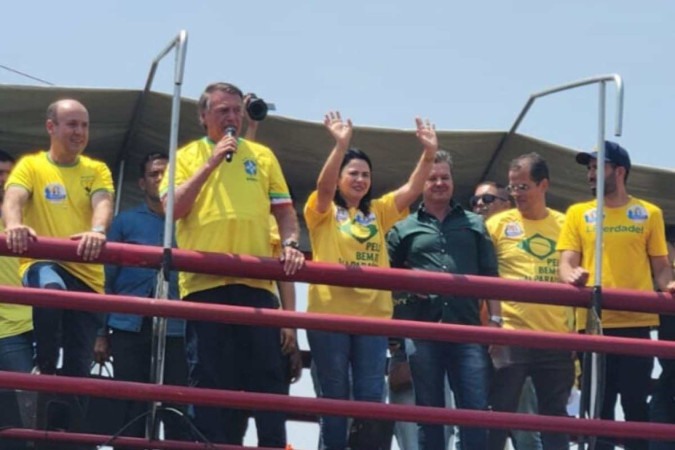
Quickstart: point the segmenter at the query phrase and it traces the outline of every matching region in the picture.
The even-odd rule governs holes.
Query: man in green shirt
[[[497,262],[492,242],[479,215],[466,211],[453,200],[452,160],[447,152],[439,151],[436,155],[433,168],[424,187],[423,203],[417,211],[394,226],[388,237],[389,253],[392,267],[471,275],[498,276]],[[459,408],[482,410],[487,408],[490,366],[486,347],[478,344],[441,342],[409,338],[406,342],[406,350],[410,363],[417,406],[445,407],[444,394],[444,379],[447,375]],[[403,319],[480,326],[479,299],[449,295],[424,295],[412,293],[396,293],[395,317]],[[445,440],[443,425],[419,424],[419,450],[443,448]],[[468,449],[486,448],[487,430],[479,428],[460,428],[461,447]],[[489,301],[491,326],[501,326],[499,302]]]

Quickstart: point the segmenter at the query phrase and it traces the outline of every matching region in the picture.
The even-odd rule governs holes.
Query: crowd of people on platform
[[[487,180],[478,185],[467,209],[454,199],[453,171],[461,163],[439,147],[433,122],[415,118],[420,155],[405,184],[377,198],[372,198],[374,166],[366,153],[351,146],[353,126],[337,112],[328,112],[323,123],[334,142],[303,209],[314,261],[545,282],[561,282],[581,287],[599,284],[594,280],[596,200],[575,203],[564,214],[546,206],[551,180],[547,162],[535,152],[513,158],[505,175],[506,185]],[[161,246],[164,241],[164,216],[168,194],[167,153],[149,153],[141,162],[137,179],[145,201],[113,217],[114,190],[111,173],[105,164],[85,155],[90,125],[87,108],[75,99],[62,99],[48,106],[46,124],[51,147],[15,159],[0,150],[0,184],[2,220],[8,248],[19,257],[0,257],[0,284],[26,287],[155,298],[158,289],[156,269],[94,264],[107,242]],[[321,398],[406,404],[566,416],[568,399],[582,369],[573,351],[410,339],[308,330],[316,392]],[[305,258],[298,245],[300,231],[295,206],[281,167],[273,151],[255,140],[258,123],[247,116],[243,91],[227,82],[208,85],[198,102],[199,119],[206,135],[178,149],[176,161],[173,246],[181,249],[279,258],[287,276],[303,270]],[[153,343],[153,318],[117,313],[102,314],[64,309],[0,304],[0,370],[88,377],[93,363],[113,360],[115,380],[149,382]],[[287,395],[303,369],[295,330],[172,319],[167,323],[164,384]],[[601,162],[596,151],[576,154],[576,162],[586,168],[591,191],[595,188],[599,165],[604,168],[604,234],[602,286],[673,293],[673,229],[666,230],[661,209],[627,193],[631,162],[627,150],[607,140]],[[307,311],[314,313],[563,333],[586,330],[586,309],[507,300],[310,284]],[[675,423],[675,376],[671,361],[662,361],[663,373],[654,391],[649,390],[654,358],[608,354],[601,418],[613,419],[618,396],[627,420]],[[189,302],[296,311],[294,283],[171,271],[167,298]],[[516,450],[560,450],[570,446],[568,434],[459,426],[458,437],[450,425],[397,423],[394,432],[402,450],[480,449],[503,450],[509,436]],[[250,415],[255,419],[259,447],[285,448],[287,441],[284,412],[261,410],[246,411],[207,406],[165,405],[191,417],[198,432],[212,443],[242,444]],[[606,310],[603,314],[604,335],[650,339],[650,331],[661,324],[660,339],[675,338],[674,320],[654,314]],[[82,262],[35,260],[22,256],[39,236],[74,239]],[[348,418],[327,416],[320,418],[320,449],[370,448],[351,439]],[[125,435],[143,437],[145,402],[127,401],[124,408]],[[162,415],[166,439],[194,440],[179,415]],[[675,449],[675,443],[626,439],[625,449]],[[65,413],[38,417],[37,427],[67,428]],[[65,405],[86,412],[87,399],[71,395]],[[378,422],[362,420],[358,425],[376,433]],[[616,443],[601,438],[596,448],[611,449]],[[48,397],[38,396],[38,411],[47,407]],[[422,196],[416,211],[409,208]]]

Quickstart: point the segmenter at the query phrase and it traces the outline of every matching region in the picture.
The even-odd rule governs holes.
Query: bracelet
[[[498,315],[490,315],[488,321],[491,322],[492,322],[500,326],[503,326],[504,322],[503,317]]]
[[[94,232],[105,234],[105,226],[101,225],[96,225],[91,228],[91,231]]]
[[[296,240],[292,239],[287,239],[283,241],[282,246],[283,247],[290,247],[296,249],[296,250],[299,249],[299,244]]]

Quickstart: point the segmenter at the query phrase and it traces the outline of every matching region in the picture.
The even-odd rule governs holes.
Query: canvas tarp
[[[146,153],[154,151],[168,151],[171,108],[171,96],[164,94],[131,90],[65,88],[0,85],[0,147],[16,156],[48,147],[49,142],[44,126],[46,105],[57,99],[71,97],[80,100],[90,111],[90,141],[86,152],[89,156],[106,161],[117,180],[120,175],[120,162],[125,160],[124,181],[121,196],[123,209],[143,200],[137,184],[139,163]],[[440,146],[450,151],[454,160],[455,198],[465,205],[476,184],[483,179],[505,182],[509,161],[522,153],[538,152],[548,161],[551,171],[550,206],[563,211],[573,202],[591,198],[585,175],[585,169],[574,162],[575,150],[518,134],[511,135],[495,155],[506,131],[438,131]],[[304,203],[315,184],[316,177],[333,144],[321,123],[301,121],[278,116],[269,116],[260,127],[258,139],[273,149],[277,155],[296,200],[296,206],[300,216]],[[396,188],[406,180],[419,157],[420,149],[412,130],[397,130],[380,128],[356,127],[352,144],[370,154],[374,166],[373,181],[376,194]],[[634,167],[629,178],[629,190],[632,195],[651,201],[662,208],[668,224],[675,225],[675,172],[670,169]],[[202,136],[203,132],[197,120],[197,102],[192,99],[182,99],[178,145]]]

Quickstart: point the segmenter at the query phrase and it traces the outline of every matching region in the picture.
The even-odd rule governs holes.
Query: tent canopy
[[[171,110],[171,97],[165,94],[135,90],[90,89],[0,85],[0,147],[16,156],[48,148],[49,142],[44,126],[46,106],[57,99],[74,98],[82,102],[90,112],[90,141],[85,153],[108,164],[117,183],[121,174],[120,163],[124,161],[124,174],[121,193],[122,210],[143,200],[138,185],[138,166],[145,154],[155,151],[168,151]],[[438,131],[440,146],[452,154],[454,161],[455,198],[465,205],[479,181],[492,180],[505,183],[509,163],[515,156],[535,151],[547,160],[551,173],[551,185],[548,198],[549,206],[563,211],[572,203],[591,198],[583,167],[574,162],[574,150],[519,134],[510,135],[500,146],[507,133],[503,131]],[[321,123],[306,122],[277,116],[269,116],[259,128],[258,140],[272,148],[277,155],[296,200],[296,207],[299,212],[313,187],[320,168],[332,147],[331,139]],[[401,130],[355,127],[353,145],[367,152],[373,161],[373,190],[378,194],[394,189],[406,180],[419,157],[420,149],[413,130]],[[655,203],[663,209],[667,225],[675,225],[674,171],[634,166],[627,183],[631,194]],[[204,135],[197,119],[197,101],[190,99],[182,99],[178,146]]]

